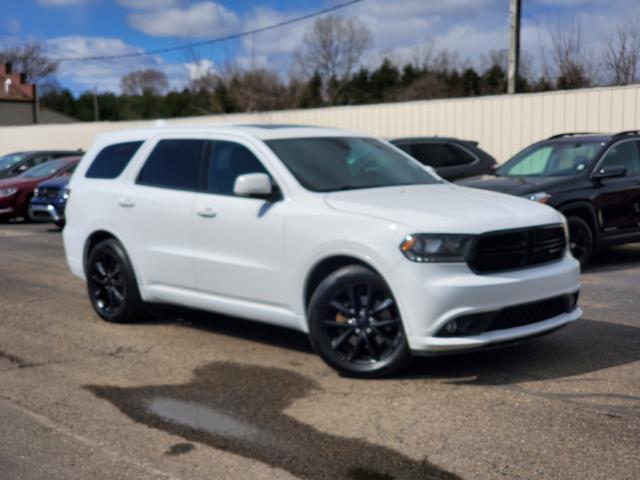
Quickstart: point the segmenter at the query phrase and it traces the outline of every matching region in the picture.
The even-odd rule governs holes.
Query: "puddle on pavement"
[[[90,386],[86,387],[97,396],[111,402],[125,414],[137,422],[180,436],[190,442],[197,442],[228,451],[283,469],[300,478],[309,479],[389,480],[393,479],[452,480],[460,478],[440,469],[427,461],[416,461],[392,449],[369,443],[361,439],[342,437],[322,432],[284,413],[285,409],[293,402],[320,388],[313,380],[291,371],[281,369],[231,363],[213,363],[196,369],[194,379],[188,384],[123,388],[106,386]],[[356,400],[352,408],[359,408]]]

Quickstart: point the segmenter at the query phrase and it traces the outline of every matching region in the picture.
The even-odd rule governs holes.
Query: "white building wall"
[[[422,101],[358,106],[348,106],[303,110],[205,116],[166,120],[168,124],[241,123],[275,123],[304,124],[345,128],[388,138],[407,136],[451,136],[480,141],[480,146],[492,154],[501,162],[532,142],[563,132],[611,132],[640,129],[640,84],[634,86],[601,88],[555,92]],[[99,122],[0,128],[0,154],[29,149],[67,149],[88,148],[97,133],[143,125],[151,125],[151,121],[131,122]]]

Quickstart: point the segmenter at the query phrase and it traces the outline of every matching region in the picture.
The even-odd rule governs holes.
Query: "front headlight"
[[[525,195],[524,197],[528,199],[539,203],[546,204],[548,203],[551,198],[551,195],[545,192],[537,192],[537,193]]]
[[[13,195],[17,192],[17,188],[13,188],[12,187],[8,188],[0,188],[0,197],[8,197]]]
[[[63,188],[62,197],[64,200],[68,200],[70,196],[70,189],[67,187]]]
[[[474,237],[469,235],[447,234],[415,234],[406,236],[400,245],[400,249],[408,259],[415,262],[430,263],[455,262],[465,262],[469,255]]]
[[[34,197],[38,197],[39,195],[39,190],[36,186],[33,191],[33,195]]]

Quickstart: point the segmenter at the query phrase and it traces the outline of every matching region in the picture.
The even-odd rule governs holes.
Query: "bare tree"
[[[638,73],[640,62],[640,28],[638,24],[640,18],[631,19],[629,18],[620,21],[617,26],[616,31],[604,40],[601,62],[605,74],[609,82],[615,85],[624,85],[636,82],[638,79]]]
[[[288,98],[288,91],[276,74],[270,71],[258,68],[245,71],[240,71],[235,74],[228,84],[229,95],[234,103],[238,107],[240,111],[247,112],[274,110],[281,109],[289,106],[291,99]]]
[[[317,73],[323,81],[323,89],[328,101],[332,104],[339,91],[348,80],[360,60],[362,55],[371,44],[371,34],[366,25],[357,19],[346,19],[332,15],[317,19],[304,36],[301,47],[294,52],[294,62],[302,71],[306,77],[310,78]]]
[[[56,72],[58,67],[58,63],[50,59],[47,55],[41,43],[35,41],[31,41],[22,45],[5,47],[0,50],[0,63],[11,63],[13,67],[13,72],[25,74],[27,82],[41,84],[49,80],[52,74]]]
[[[596,78],[596,66],[592,58],[584,52],[582,43],[581,26],[579,22],[575,21],[568,25],[564,24],[548,29],[550,48],[551,66],[547,62],[548,58],[544,49],[542,57],[544,62],[543,69],[547,78],[555,80],[556,87],[560,89],[567,89],[587,87],[592,85]]]
[[[137,96],[145,94],[149,94],[160,95],[166,92],[169,88],[169,83],[166,75],[161,71],[154,69],[141,69],[130,73],[122,77],[120,82],[122,93],[125,95]]]

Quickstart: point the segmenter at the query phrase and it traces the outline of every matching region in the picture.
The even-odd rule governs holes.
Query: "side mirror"
[[[614,166],[606,168],[602,168],[592,174],[592,179],[602,179],[607,178],[622,177],[627,174],[627,168],[619,166]]]
[[[267,199],[272,199],[274,195],[274,191],[270,177],[264,173],[252,173],[238,176],[235,181],[233,190],[234,194],[240,196]]]
[[[24,164],[23,164],[19,166],[15,169],[16,173],[22,173],[29,169],[28,165]]]

